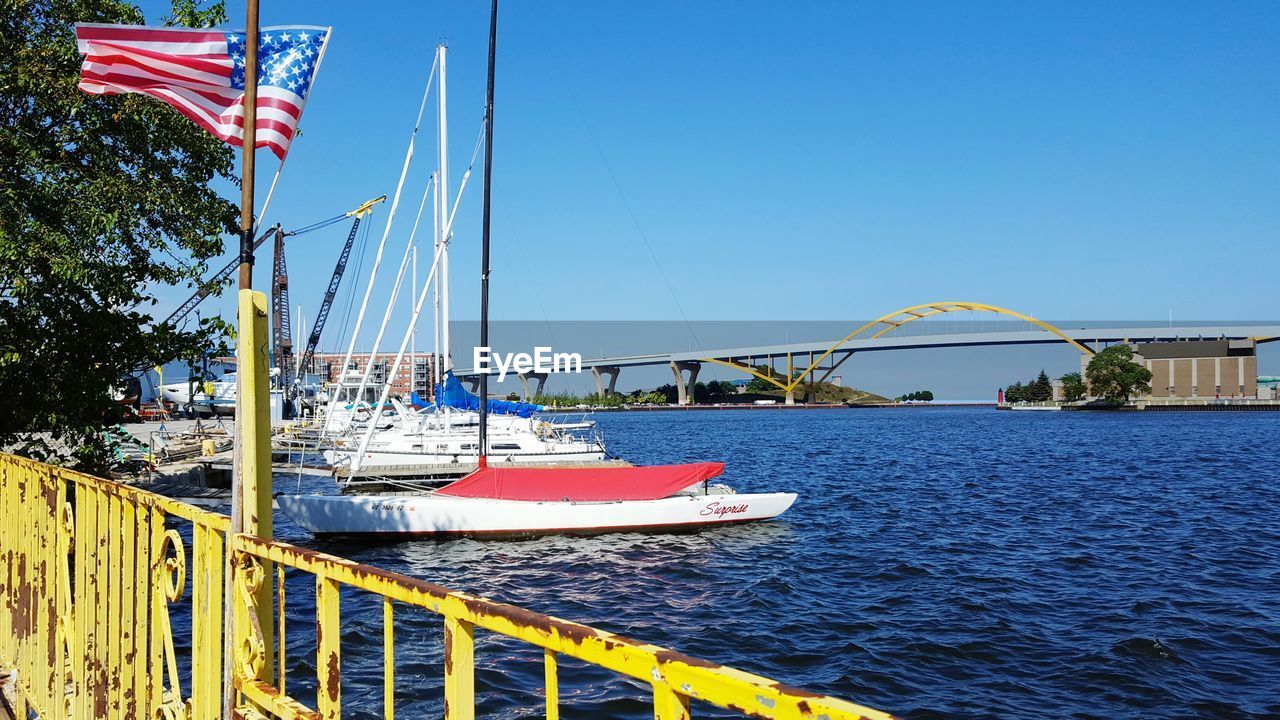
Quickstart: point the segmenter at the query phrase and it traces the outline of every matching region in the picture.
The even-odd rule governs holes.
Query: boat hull
[[[460,537],[513,538],[560,534],[591,535],[621,532],[676,532],[771,519],[785,512],[797,497],[795,493],[765,493],[761,494],[732,494],[682,495],[654,500],[610,502],[533,502],[453,497],[440,495],[360,496],[278,495],[276,500],[281,510],[295,522],[316,535],[351,535],[402,538],[441,538]]]

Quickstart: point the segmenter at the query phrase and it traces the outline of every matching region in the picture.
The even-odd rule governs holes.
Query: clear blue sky
[[[1274,319],[1280,294],[1280,7],[1273,3],[1005,3],[507,2],[500,23],[495,166],[493,317],[507,319],[678,319],[681,315],[607,170],[606,159],[689,319],[861,319],[930,299],[980,300],[1051,318],[1176,319]],[[453,180],[461,179],[482,113],[488,7],[482,2],[341,4],[266,0],[262,24],[332,24],[335,32],[267,222],[300,226],[347,210],[366,198],[393,191],[436,42],[448,40]],[[297,239],[289,250],[293,302],[313,317],[346,230],[345,225]],[[463,201],[453,259],[456,317],[478,313],[479,182]],[[393,270],[434,155],[433,123],[424,126],[418,163],[396,221],[383,272]],[[261,151],[260,203],[275,159]],[[271,256],[264,247],[255,281],[265,288]],[[160,291],[162,311],[178,303],[185,292]],[[148,1],[148,17],[159,19],[166,5]],[[232,2],[233,27],[242,25],[243,5]],[[204,307],[231,316],[230,299]],[[366,279],[347,276],[344,294]],[[375,215],[375,241],[387,214]]]

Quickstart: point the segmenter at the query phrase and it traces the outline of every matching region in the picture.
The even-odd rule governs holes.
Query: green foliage
[[[571,408],[582,405],[594,407],[622,407],[626,405],[649,404],[667,404],[666,396],[659,391],[647,392],[640,390],[635,390],[628,394],[618,393],[604,397],[598,394],[578,395],[566,392],[537,396],[530,401],[548,407]]]
[[[932,392],[928,390],[922,390],[909,393],[900,396],[895,399],[899,402],[916,401],[928,402],[934,400],[934,396]]]
[[[1083,399],[1086,394],[1087,389],[1080,373],[1076,372],[1064,374],[1060,379],[1062,385],[1064,401],[1075,402]]]
[[[678,402],[678,388],[672,384],[664,384],[655,389],[655,393],[663,398],[662,402],[670,404]]]
[[[699,399],[715,402],[722,402],[738,394],[737,388],[732,382],[726,381],[719,381],[713,380],[705,384],[705,394],[699,395]],[[697,384],[702,387],[702,382]],[[700,388],[701,393],[704,388]]]
[[[1026,384],[1016,382],[1008,386],[1005,390],[1005,400],[1010,403],[1021,402],[1044,402],[1052,400],[1053,394],[1052,383],[1046,372],[1042,369],[1038,376]]]
[[[767,381],[760,377],[752,376],[746,387],[746,391],[750,393],[771,393],[779,391],[778,385]],[[786,383],[787,379],[785,375],[777,372],[770,366],[766,364],[761,364],[753,367],[754,370],[761,375],[772,378],[782,383]]]
[[[1051,400],[1053,395],[1052,384],[1046,372],[1042,369],[1037,378],[1032,381],[1028,387],[1029,399],[1035,402],[1043,402]]]
[[[76,50],[73,22],[142,23],[145,19],[138,7],[116,0],[16,0],[0,5],[0,268],[0,396],[5,398],[5,412],[0,415],[0,445],[32,456],[71,463],[88,470],[103,470],[110,456],[97,431],[114,406],[108,392],[128,370],[194,354],[227,330],[216,318],[190,331],[155,326],[151,287],[193,282],[206,270],[206,260],[222,252],[221,235],[236,231],[236,207],[212,191],[211,181],[234,178],[236,152],[160,101],[138,95],[92,96],[77,89],[81,58]],[[190,0],[177,0],[168,21],[203,26],[226,21],[222,2],[201,6]]]
[[[1151,391],[1149,384],[1153,374],[1140,364],[1132,361],[1133,353],[1131,348],[1124,344],[1117,344],[1104,349],[1092,357],[1087,366],[1085,375],[1092,394],[1111,401],[1126,402],[1135,394],[1145,394]]]

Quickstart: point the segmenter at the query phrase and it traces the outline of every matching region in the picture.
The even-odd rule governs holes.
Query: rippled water
[[[1021,413],[941,408],[901,410],[675,412],[602,414],[597,418],[615,452],[641,463],[725,459],[728,480],[740,490],[795,490],[801,498],[780,521],[684,535],[627,535],[506,542],[453,541],[367,544],[316,540],[278,516],[277,535],[301,544],[648,641],[909,717],[1186,717],[1280,716],[1280,444],[1280,413]],[[537,717],[543,706],[541,652],[477,632],[479,714],[488,717]],[[343,592],[344,709],[354,717],[377,717],[381,709],[381,612],[378,598]],[[406,610],[397,615],[398,715],[440,716],[442,679],[440,622]],[[561,671],[563,717],[652,717],[647,687],[568,661]],[[301,575],[289,581],[289,690],[303,699],[314,689],[314,609],[310,579]],[[695,705],[695,716],[721,716]]]

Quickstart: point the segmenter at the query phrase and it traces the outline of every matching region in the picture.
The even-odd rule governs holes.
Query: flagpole
[[[254,257],[254,196],[259,27],[259,0],[246,0],[245,66],[243,107],[240,235],[237,352],[237,395],[234,431],[231,520],[227,552],[228,571],[225,575],[224,600],[224,656],[227,660],[224,671],[223,718],[233,718],[236,692],[233,686],[234,649],[239,639],[234,588],[236,563],[235,536],[246,531],[246,517],[255,515],[256,501],[245,493],[245,472],[254,470],[256,449],[247,446],[254,440],[253,434],[246,433],[247,415],[254,407],[249,394],[255,391],[253,374],[256,358],[252,346],[254,324],[251,292]],[[254,478],[248,478],[250,488],[257,485]]]
[[[254,224],[254,190],[255,166],[258,35],[258,0],[247,0],[247,10],[244,87],[244,117],[242,141],[242,195],[241,200],[239,290],[252,290],[252,271],[254,260],[253,236]]]

